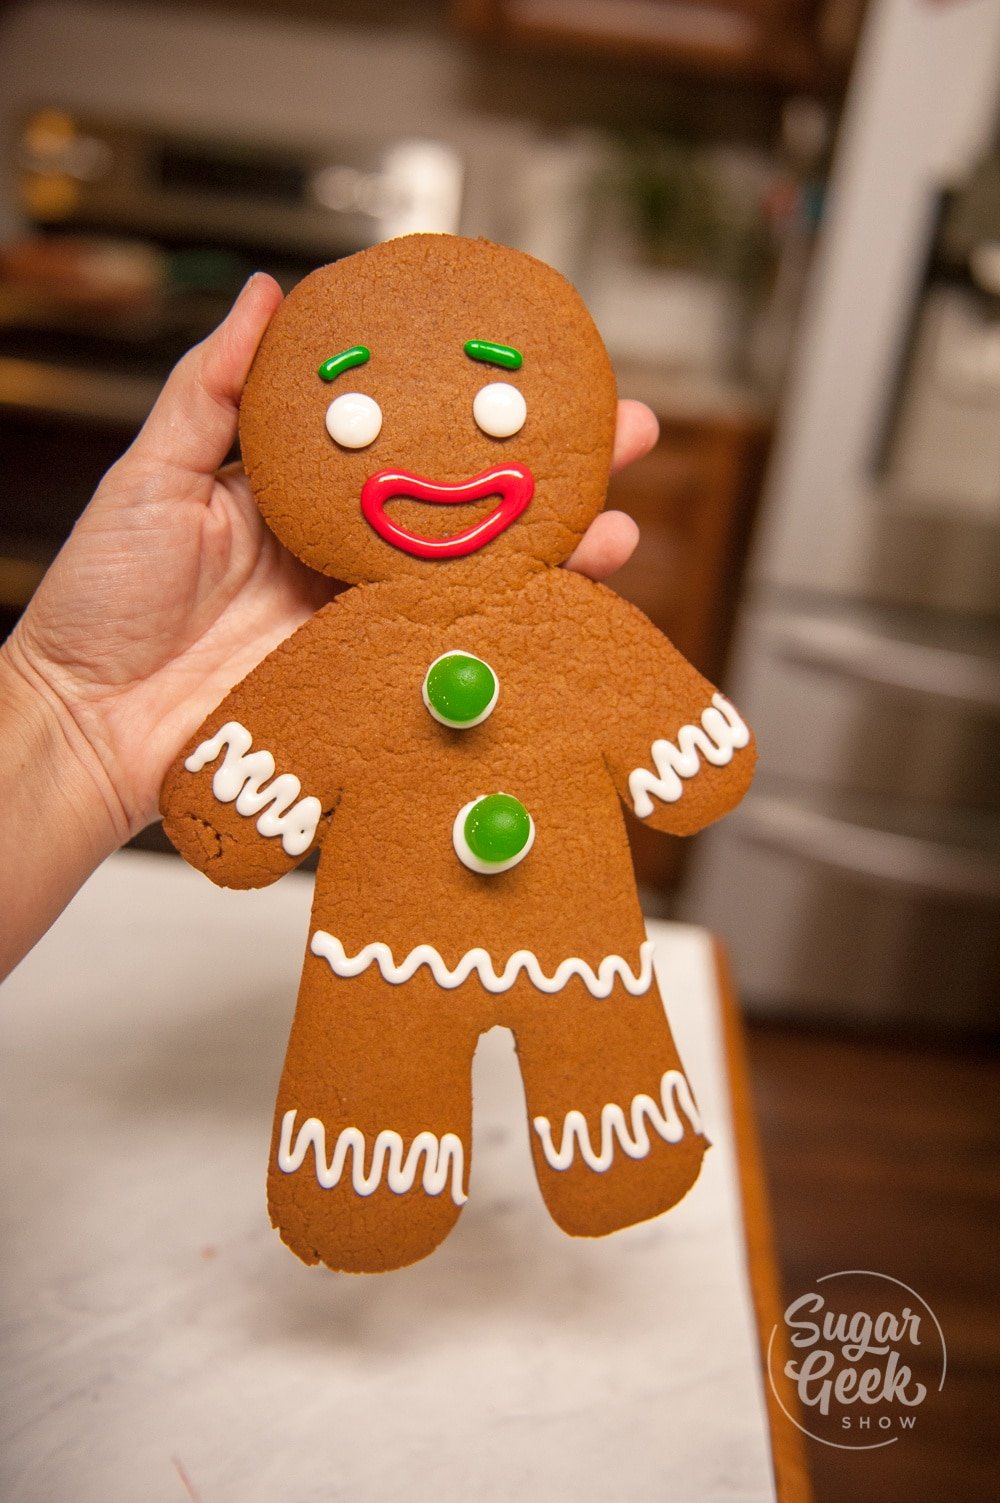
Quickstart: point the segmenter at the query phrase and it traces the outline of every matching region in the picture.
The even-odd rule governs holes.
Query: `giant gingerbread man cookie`
[[[578,295],[554,270],[488,242],[422,234],[386,243],[309,275],[274,315],[249,377],[240,414],[244,464],[265,519],[287,548],[313,568],[352,584],[237,685],[183,751],[163,786],[164,827],[185,857],[224,887],[267,885],[322,846],[301,986],[276,1108],[269,1172],[270,1216],[299,1257],[340,1270],[379,1271],[409,1264],[434,1250],[457,1220],[469,1190],[472,1058],[480,1033],[499,1023],[513,1030],[524,1080],[536,1177],[552,1217],[573,1236],[599,1236],[669,1209],[696,1181],[706,1142],[658,990],[635,888],[621,803],[659,830],[685,835],[734,806],[750,781],[752,736],[736,711],[641,614],[611,591],[561,567],[604,502],[616,415],[615,384],[604,347]]]

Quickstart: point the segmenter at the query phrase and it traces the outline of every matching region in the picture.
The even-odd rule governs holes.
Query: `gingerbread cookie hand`
[[[300,864],[321,839],[339,799],[334,770],[325,756],[317,754],[316,726],[309,721],[313,695],[310,671],[316,660],[316,639],[329,605],[295,633],[232,691],[182,750],[165,779],[160,804],[165,832],[185,858],[221,887],[242,888],[266,886]],[[328,665],[332,655],[328,648],[321,656]]]
[[[245,468],[265,519],[287,548],[312,568],[353,585],[239,685],[183,753],[163,792],[168,831],[209,875],[242,885],[274,879],[313,842],[321,845],[308,949],[274,1118],[268,1184],[270,1214],[283,1239],[305,1261],[348,1271],[384,1271],[426,1256],[453,1227],[469,1192],[472,1060],[479,1034],[500,1023],[516,1034],[538,1184],[553,1218],[572,1235],[599,1236],[668,1210],[694,1185],[708,1141],[658,991],[633,877],[620,799],[667,830],[694,830],[730,807],[747,783],[754,755],[744,723],[637,612],[606,590],[561,568],[604,503],[615,429],[616,393],[608,356],[579,296],[551,267],[488,242],[421,234],[386,243],[314,273],[287,297],[269,327],[247,382],[240,419]]]
[[[733,809],[749,787],[757,758],[753,732],[730,701],[698,673],[640,611],[608,591],[608,635],[619,668],[611,688],[607,763],[622,801],[641,821],[665,833],[682,836],[696,833]]]

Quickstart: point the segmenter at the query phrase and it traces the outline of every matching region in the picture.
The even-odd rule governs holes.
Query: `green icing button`
[[[499,681],[493,670],[482,660],[468,653],[453,651],[440,657],[430,666],[424,680],[422,691],[424,704],[435,719],[447,726],[460,729],[470,728],[483,722],[493,710],[499,693]]]
[[[479,798],[466,816],[463,831],[465,842],[472,854],[481,861],[493,864],[511,861],[525,851],[532,833],[532,825],[527,810],[517,799],[507,794],[499,793]]]

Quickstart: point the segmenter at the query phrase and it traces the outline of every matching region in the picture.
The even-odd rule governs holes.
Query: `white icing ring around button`
[[[498,699],[500,688],[500,681],[495,669],[482,658],[468,650],[453,648],[438,656],[430,665],[425,675],[421,690],[423,702],[430,715],[441,724],[451,729],[470,729],[484,722],[492,713]],[[441,714],[431,703],[428,694],[427,684],[431,673],[438,663],[452,656],[466,656],[482,663],[489,669],[494,679],[494,692],[489,702],[480,714],[472,719],[465,721],[450,720]]]
[[[464,826],[466,818],[473,808],[485,795],[479,795],[461,808],[454,822],[452,834],[454,848],[460,860],[468,868],[476,873],[489,875],[498,874],[510,869],[520,863],[531,850],[535,839],[535,827],[533,819],[528,811],[529,829],[528,838],[522,850],[512,857],[504,861],[492,863],[483,861],[469,847],[464,834]]]

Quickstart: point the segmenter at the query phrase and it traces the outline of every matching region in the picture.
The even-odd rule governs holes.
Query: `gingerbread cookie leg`
[[[594,997],[576,980],[530,1011],[514,1026],[525,1087],[536,1176],[551,1216],[564,1231],[575,1236],[599,1236],[659,1215],[680,1200],[696,1181],[707,1144],[693,1094],[685,1076],[654,980],[641,996],[630,995],[619,983],[607,998]]]
[[[267,1189],[271,1218],[286,1243],[307,1263],[322,1262],[337,1271],[376,1272],[409,1265],[427,1255],[442,1241],[456,1221],[467,1194],[471,1132],[471,1063],[477,1035],[460,1000],[419,972],[401,986],[384,980],[376,963],[353,975],[336,975],[327,956],[308,954],[278,1096]]]

